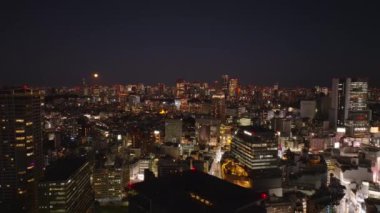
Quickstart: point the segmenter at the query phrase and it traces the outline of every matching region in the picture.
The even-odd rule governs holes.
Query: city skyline
[[[297,85],[285,85],[280,82],[274,82],[270,84],[255,83],[249,82],[245,83],[244,79],[242,79],[237,76],[224,74],[209,81],[201,79],[190,80],[190,79],[179,78],[171,79],[173,81],[167,82],[163,82],[159,81],[153,82],[124,81],[112,82],[105,82],[104,78],[102,73],[97,72],[93,72],[72,84],[64,85],[45,85],[31,84],[27,82],[15,84],[5,84],[0,86],[4,89],[31,88],[39,89],[46,88],[67,88],[90,87],[98,87],[96,86],[110,87],[120,85],[130,86],[137,85],[151,86],[164,85],[168,87],[176,87],[177,82],[182,82],[186,84],[206,84],[212,88],[224,85],[223,84],[223,76],[228,76],[230,79],[237,80],[237,87],[249,87],[253,86],[259,88],[269,88],[273,87],[275,90],[280,89],[301,89],[324,88],[330,90],[332,89],[331,80],[338,79],[353,78],[349,76],[344,76],[336,77],[329,79],[329,81],[322,84],[304,85],[301,84]],[[365,79],[368,83],[368,89],[378,89],[380,85],[373,84],[369,83],[374,79],[370,79],[367,77],[353,77],[356,79]]]
[[[11,3],[1,8],[2,18],[0,22],[3,27],[0,37],[2,47],[0,54],[2,61],[0,68],[7,77],[0,80],[0,85],[16,85],[27,84],[39,86],[75,86],[84,78],[94,72],[102,73],[102,81],[107,84],[130,82],[154,83],[161,82],[172,84],[179,78],[212,82],[215,78],[225,74],[238,77],[243,84],[271,85],[277,82],[284,86],[330,86],[330,79],[337,77],[369,77],[369,85],[380,86],[375,80],[379,78],[378,65],[376,61],[379,30],[379,16],[375,11],[377,3],[357,4],[346,2],[342,4],[324,1],[320,4],[300,1],[270,3],[254,1],[247,3],[233,3],[226,1],[177,3],[179,2],[112,2],[105,4],[99,1],[94,1],[90,4],[66,1],[65,2]]]
[[[42,1],[10,2],[1,4],[0,11],[0,205],[1,212],[89,212],[172,213],[287,212],[307,213],[322,212],[380,212],[380,80],[379,64],[380,52],[380,2],[283,0],[279,1],[212,1],[175,1],[171,0],[153,1]]]

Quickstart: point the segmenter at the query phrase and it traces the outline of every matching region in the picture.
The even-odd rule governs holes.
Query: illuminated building
[[[89,164],[85,159],[75,158],[67,158],[65,159],[60,159],[47,167],[44,179],[38,185],[38,193],[39,197],[38,202],[38,208],[39,212],[70,212],[74,213],[79,212],[87,212],[93,204],[94,198],[94,194],[91,187],[90,178],[91,173]]]
[[[229,90],[228,92],[229,86],[229,76],[227,75],[222,75],[222,86],[221,84],[222,88],[222,92],[223,91],[225,96],[228,96]]]
[[[259,126],[252,127],[241,127],[234,133],[231,146],[231,156],[240,163],[232,167],[230,171],[235,171],[235,177],[226,178],[228,181],[239,184],[242,180],[246,181],[246,175],[253,184],[244,184],[257,190],[268,191],[270,194],[274,194],[281,197],[283,193],[282,190],[281,171],[278,167],[278,142],[274,132]],[[239,175],[239,168],[239,164],[244,166],[244,170],[243,175]]]
[[[215,119],[210,119],[202,118],[200,119],[196,119],[195,128],[196,126],[196,136],[198,143],[203,144],[211,145],[212,146],[216,146],[219,141],[220,127],[220,121]]]
[[[41,117],[41,98],[37,91],[25,88],[19,88],[17,89],[9,89],[0,91],[0,141],[1,145],[0,152],[0,165],[2,170],[0,174],[0,209],[3,211],[15,212],[24,211],[34,211],[37,207],[36,201],[37,199],[37,182],[41,176],[43,167],[42,144]]]
[[[184,97],[187,89],[188,83],[185,81],[181,79],[177,81],[176,84],[176,97],[179,98],[180,98]]]
[[[132,95],[128,96],[128,101],[130,105],[136,105],[140,103],[140,96],[136,95]]]
[[[182,120],[180,119],[170,119],[165,121],[165,142],[181,143],[182,133]]]
[[[332,84],[332,91],[331,95],[332,99],[332,122],[334,127],[347,127],[349,135],[354,136],[359,136],[368,132],[368,122],[370,119],[370,112],[367,107],[368,85],[367,80],[363,79],[355,79],[347,78],[345,79],[333,79]]]
[[[261,169],[278,168],[278,144],[277,140],[273,131],[259,127],[242,127],[237,130],[233,136],[231,147],[231,152],[232,156],[238,160],[242,164],[252,170]]]
[[[115,165],[115,161],[109,157],[104,164],[97,164],[94,169],[93,172],[92,184],[94,191],[95,195],[95,199],[100,202],[120,201],[124,196],[123,183],[126,183],[124,176],[125,171],[122,166]]]
[[[229,97],[235,97],[237,95],[238,85],[238,79],[236,78],[231,78],[233,79],[229,79],[228,92],[229,90]]]
[[[130,180],[134,182],[139,182],[144,180],[144,171],[148,169],[148,170],[152,168],[153,167],[153,163],[151,159],[145,158],[147,159],[140,159],[132,164],[129,165],[129,172]]]
[[[219,94],[214,94],[212,97],[212,113],[211,113],[214,117],[220,119],[223,123],[226,117],[226,104],[225,95],[221,93],[217,93]]]
[[[279,90],[279,84],[277,82],[275,85],[274,83],[273,90],[275,91]]]
[[[188,171],[168,176],[164,178],[160,178],[135,184],[131,186],[131,190],[129,195],[130,211],[135,213],[150,212],[206,212],[210,213],[223,212],[266,212],[263,200],[267,199],[267,194],[263,193],[259,193],[250,189],[243,188],[202,172],[192,171]]]
[[[123,197],[124,193],[123,192],[123,173],[122,168],[116,168],[112,165],[113,166],[108,166],[104,168],[95,169],[93,175],[93,187],[95,194],[95,199],[99,201],[120,201]]]

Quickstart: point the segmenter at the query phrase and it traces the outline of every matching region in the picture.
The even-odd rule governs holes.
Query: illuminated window
[[[25,133],[25,130],[17,130],[14,132],[19,133]]]
[[[16,147],[25,147],[25,144],[16,144]]]
[[[25,137],[16,137],[17,142],[18,141],[25,140]]]
[[[23,123],[24,121],[24,119],[16,119],[15,121],[18,123]]]

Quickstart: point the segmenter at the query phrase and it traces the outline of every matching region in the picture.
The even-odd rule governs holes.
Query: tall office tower
[[[228,96],[229,90],[228,92],[229,86],[229,76],[225,74],[226,75],[222,75],[222,79],[221,86],[223,88],[221,88],[224,93],[225,96]]]
[[[38,184],[38,208],[39,212],[70,212],[74,213],[81,212],[88,212],[94,201],[94,194],[92,190],[90,180],[91,172],[89,164],[85,159],[79,158],[66,158],[64,159],[60,159],[47,167],[44,179]]]
[[[242,164],[252,170],[278,168],[278,143],[274,132],[270,130],[259,127],[242,127],[237,130],[233,136],[231,147],[231,152],[232,156],[238,160]]]
[[[347,131],[350,135],[355,136],[359,136],[368,132],[368,123],[370,119],[370,112],[367,107],[368,83],[366,79],[355,78],[351,78],[341,79],[335,78],[332,82],[332,91],[331,95],[332,111],[331,109],[332,114],[331,121],[334,127],[347,127]]]
[[[182,79],[178,79],[180,80],[177,80],[176,85],[176,96],[177,98],[181,98],[184,97],[187,89],[188,83]]]
[[[24,211],[28,212],[35,211],[37,207],[37,182],[42,174],[43,163],[42,144],[41,117],[41,97],[37,91],[25,88],[5,89],[0,91],[0,164],[1,168],[0,179],[0,207],[1,211],[10,212],[17,212]]]
[[[182,120],[180,119],[170,119],[165,121],[165,142],[170,142],[179,143],[181,142],[182,134]]]
[[[236,78],[231,78],[229,81],[228,89],[229,93],[229,97],[235,97],[237,95],[238,91],[238,79]]]
[[[212,112],[211,114],[216,118],[220,119],[222,123],[223,122],[224,122],[226,118],[226,104],[225,95],[222,93],[217,93],[212,96]]]

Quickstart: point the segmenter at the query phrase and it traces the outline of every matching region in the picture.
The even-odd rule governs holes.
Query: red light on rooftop
[[[130,190],[134,188],[134,184],[130,182],[129,182],[127,186],[129,190]]]
[[[26,84],[21,87],[26,90],[27,88],[28,90],[28,86]]]
[[[192,166],[190,170],[193,172],[197,171],[196,170],[196,169],[193,165],[193,168]]]
[[[268,197],[267,193],[264,193],[264,192],[260,194],[261,199],[263,199],[264,200],[268,198]]]

